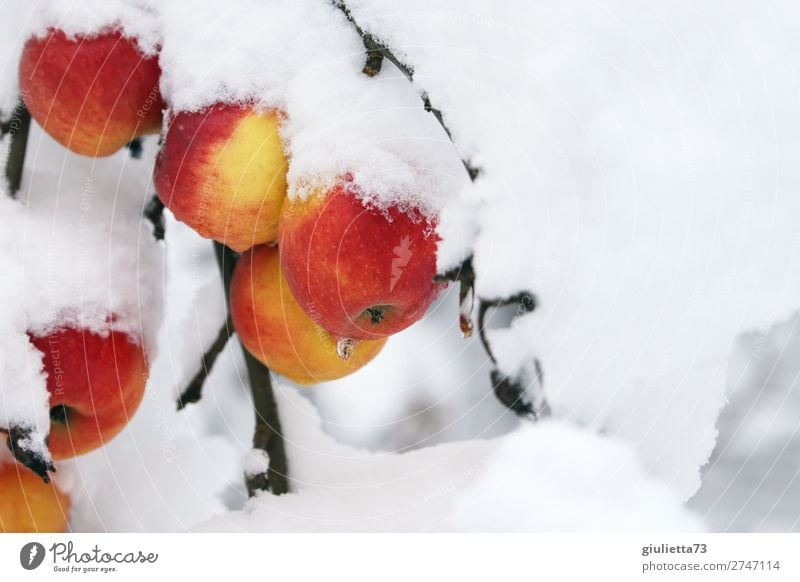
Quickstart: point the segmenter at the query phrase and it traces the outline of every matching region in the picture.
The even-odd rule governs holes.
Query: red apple
[[[274,371],[299,384],[308,385],[343,377],[363,367],[379,353],[386,340],[356,342],[344,358],[339,355],[338,340],[314,322],[297,303],[287,285],[281,269],[278,247],[260,244],[240,257],[235,269],[230,288],[230,308],[234,326],[241,341],[251,354]]]
[[[286,193],[287,162],[279,132],[281,114],[276,111],[258,111],[246,106],[219,104],[199,112],[178,113],[172,120],[156,162],[154,181],[159,197],[178,219],[191,227],[202,236],[221,242],[238,252],[258,244],[272,241],[276,238],[279,215]]]
[[[45,36],[29,38],[23,49],[19,70],[19,79],[22,97],[32,116],[55,140],[76,153],[98,157],[111,155],[133,139],[147,133],[156,133],[160,130],[163,105],[159,89],[160,70],[157,56],[144,56],[134,39],[125,37],[119,32],[106,32],[93,36],[70,37],[60,30],[51,29]]]
[[[436,271],[436,245],[435,222],[414,209],[401,209],[396,206],[378,209],[364,203],[352,181],[345,177],[324,193],[286,202],[281,217],[279,239],[282,267],[289,286],[301,307],[321,326],[338,338],[377,339],[401,331],[420,319],[445,285],[433,282]]]
[[[148,368],[144,350],[141,344],[123,332],[111,331],[104,334],[73,327],[64,327],[42,335],[31,335],[32,342],[43,354],[44,369],[47,375],[51,423],[48,446],[54,460],[76,456],[100,447],[111,439],[127,425],[141,402],[147,380]]]
[[[18,463],[10,462],[0,465],[0,533],[60,533],[67,529],[71,500],[52,483],[44,483],[40,477]]]

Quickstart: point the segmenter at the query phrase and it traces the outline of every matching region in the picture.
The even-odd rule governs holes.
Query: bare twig
[[[243,353],[247,368],[254,408],[256,422],[253,440],[253,447],[266,452],[269,462],[267,474],[247,475],[245,481],[250,497],[262,490],[267,490],[277,495],[287,493],[289,489],[288,466],[279,416],[272,388],[269,369],[256,359],[242,346]],[[235,252],[220,243],[214,242],[216,257],[223,281],[226,298],[229,302],[230,285],[235,265],[238,258]]]
[[[202,357],[199,369],[188,385],[180,395],[177,402],[177,409],[181,410],[188,404],[198,402],[201,398],[204,384],[213,367],[216,360],[227,344],[229,339],[233,333],[231,319],[229,315],[219,331],[215,340]]]

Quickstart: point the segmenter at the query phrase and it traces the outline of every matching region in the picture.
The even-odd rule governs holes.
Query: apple
[[[8,462],[4,464],[0,463],[0,533],[61,533],[67,529],[71,500],[52,483],[44,483],[40,477],[18,463]]]
[[[397,205],[380,210],[364,202],[351,178],[346,175],[324,192],[286,201],[281,216],[279,238],[282,268],[289,286],[301,307],[325,329],[338,338],[375,339],[399,332],[420,319],[446,284],[433,282],[436,271],[436,248],[435,219],[426,218],[418,209],[400,209]]]
[[[77,154],[98,157],[111,155],[133,139],[148,133],[156,133],[160,130],[163,105],[159,89],[160,71],[157,55],[147,56],[140,52],[135,39],[125,37],[118,31],[105,32],[94,36],[68,36],[62,30],[50,29],[44,37],[31,37],[24,46],[19,67],[19,80],[22,98],[33,117],[51,137]]]
[[[271,369],[298,384],[308,385],[343,377],[363,367],[381,351],[386,339],[341,344],[338,340],[313,321],[297,303],[288,287],[282,272],[278,247],[269,245],[258,245],[241,256],[234,271],[230,289],[230,309],[233,323],[240,340],[251,354]]]
[[[156,161],[154,181],[159,197],[178,219],[191,227],[202,236],[221,242],[240,252],[258,244],[272,241],[276,238],[280,210],[286,194],[287,162],[279,132],[282,115],[277,110],[260,111],[245,105],[217,104],[198,112],[180,112],[172,119]]]
[[[41,335],[29,335],[33,344],[43,355],[44,370],[47,375],[51,423],[47,446],[55,460],[76,456],[98,448],[110,440],[127,425],[141,402],[147,380],[148,366],[143,346],[126,333],[119,331],[100,333],[88,329],[73,327],[63,327]]]

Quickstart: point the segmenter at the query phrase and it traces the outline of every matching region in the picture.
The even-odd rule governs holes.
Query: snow
[[[327,3],[314,0],[284,0],[269,3],[235,0],[222,4],[209,0],[188,2],[167,1],[160,5],[163,39],[160,61],[163,72],[161,92],[173,112],[199,110],[218,102],[248,103],[259,109],[277,108],[288,115],[283,133],[290,162],[288,177],[290,198],[306,198],[320,193],[348,173],[353,177],[362,199],[381,208],[397,205],[435,216],[467,179],[448,139],[431,114],[422,110],[419,97],[397,69],[372,81],[359,72],[363,65],[363,44],[340,12]]]
[[[16,96],[16,59],[25,36],[56,24],[77,35],[119,26],[148,52],[161,48],[162,91],[172,114],[200,109],[221,100],[283,110],[291,198],[305,198],[350,173],[369,204],[414,207],[439,216],[439,268],[444,271],[474,251],[478,295],[490,299],[529,289],[537,296],[538,310],[510,323],[506,313],[493,318],[489,336],[502,371],[518,375],[539,359],[554,419],[533,427],[521,423],[494,400],[488,381],[489,363],[476,341],[459,338],[455,292],[441,299],[424,322],[394,338],[377,360],[351,377],[301,393],[278,377],[275,384],[288,437],[293,494],[245,501],[241,472],[265,463],[251,451],[252,415],[238,343],[229,344],[212,372],[202,401],[179,414],[173,405],[224,320],[224,301],[209,244],[168,218],[166,247],[154,242],[140,212],[152,193],[149,182],[156,139],[146,139],[144,159],[135,162],[124,152],[106,161],[73,157],[34,130],[20,201],[0,197],[0,300],[0,423],[12,418],[44,429],[48,423],[40,356],[26,343],[25,330],[79,322],[101,331],[111,325],[142,338],[154,360],[145,400],[129,428],[104,449],[59,465],[58,480],[74,494],[73,528],[83,531],[264,530],[575,530],[698,529],[700,521],[680,507],[700,486],[701,469],[711,455],[728,382],[734,390],[721,424],[723,444],[707,469],[707,487],[691,505],[718,528],[796,529],[798,521],[775,518],[776,506],[798,481],[792,465],[773,496],[755,502],[774,465],[797,443],[788,401],[796,370],[788,370],[764,395],[750,375],[744,387],[729,381],[731,367],[748,357],[734,348],[738,334],[764,332],[796,311],[800,288],[798,137],[798,9],[786,0],[765,7],[739,0],[650,6],[628,0],[499,3],[354,0],[347,2],[358,22],[392,45],[416,73],[413,86],[390,63],[372,80],[361,74],[364,46],[341,12],[321,1],[50,1],[10,4],[0,28],[0,108],[7,116]],[[419,101],[422,90],[442,109],[457,149]],[[795,342],[774,329],[772,351],[796,354]],[[767,474],[748,490],[734,477],[744,472]],[[483,171],[470,185],[458,155]]]
[[[135,341],[143,343],[149,358],[157,354],[156,338],[162,317],[160,249],[151,234],[151,226],[142,219],[142,207],[152,194],[140,165],[124,152],[109,161],[99,162],[67,153],[38,129],[32,128],[28,149],[28,168],[17,200],[12,200],[5,191],[5,184],[0,190],[0,214],[2,218],[0,249],[4,276],[0,280],[0,298],[5,308],[0,323],[0,373],[3,390],[0,399],[0,426],[18,425],[36,428],[34,439],[42,448],[49,423],[46,382],[42,369],[42,355],[30,344],[27,334],[40,335],[64,327],[81,327],[102,335],[114,330],[126,333]]]
[[[264,492],[248,502],[242,511],[229,513],[197,526],[196,531],[462,531],[488,530],[511,531],[631,531],[652,530],[699,531],[700,524],[668,489],[645,474],[630,448],[591,435],[564,423],[551,421],[524,427],[504,437],[443,444],[402,454],[372,454],[339,444],[319,430],[319,420],[312,406],[293,388],[278,390],[278,404],[283,415],[293,488],[291,493],[277,497]]]
[[[125,37],[135,39],[140,50],[145,55],[155,55],[161,40],[155,8],[158,4],[152,0],[40,0],[28,8],[28,14],[26,35],[42,36],[47,33],[48,29],[57,28],[69,36],[89,38],[110,30],[120,30]]]
[[[800,456],[800,433],[796,412],[800,403],[800,362],[797,356],[800,345],[800,316],[795,315],[763,332],[751,332],[740,337],[728,373],[730,387],[729,402],[719,420],[719,443],[709,463],[704,469],[703,485],[690,504],[715,531],[791,532],[800,529],[800,469],[797,461]]]
[[[459,2],[457,8],[442,3],[436,11],[423,1],[354,0],[348,4],[358,22],[391,44],[414,68],[417,83],[442,110],[460,148],[485,170],[475,187],[479,203],[467,200],[469,211],[448,213],[440,264],[442,269],[458,264],[473,240],[478,294],[491,299],[525,289],[538,295],[539,311],[490,336],[502,356],[501,369],[512,374],[538,356],[544,368],[546,389],[556,414],[619,437],[636,446],[648,467],[687,498],[699,487],[699,470],[714,445],[714,421],[723,403],[727,360],[738,332],[756,327],[763,328],[794,311],[800,291],[796,228],[800,215],[794,153],[798,140],[797,77],[793,67],[798,14],[787,3],[770,11],[746,2],[672,3],[667,7],[644,7],[628,0],[597,3]]]

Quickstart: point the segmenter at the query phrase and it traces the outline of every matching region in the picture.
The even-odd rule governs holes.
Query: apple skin
[[[29,335],[34,346],[43,353],[43,364],[47,377],[51,422],[48,446],[54,460],[69,458],[97,449],[109,441],[125,427],[136,411],[143,397],[148,371],[146,356],[142,346],[125,333],[111,330],[105,336],[86,329],[64,327],[39,336]]]
[[[351,181],[345,176],[326,192],[303,199],[286,200],[281,217],[279,239],[282,267],[289,286],[301,307],[335,337],[373,340],[399,332],[419,320],[446,284],[433,282],[436,271],[436,246],[435,221],[425,218],[417,211],[416,217],[393,206],[382,211],[364,204]]]
[[[15,462],[9,462],[5,464],[0,463],[0,533],[62,533],[67,529],[71,500],[52,483],[45,484],[41,478],[26,468]]]
[[[258,244],[275,241],[280,213],[286,194],[286,174],[288,165],[279,133],[281,114],[275,111],[259,112],[247,106],[218,104],[198,112],[179,112],[172,120],[156,161],[154,181],[159,197],[178,219],[203,236],[223,243],[239,253]]]
[[[314,322],[296,302],[282,273],[278,248],[270,245],[258,245],[241,256],[234,271],[230,289],[230,308],[234,326],[241,341],[251,354],[271,369],[298,384],[310,385],[343,377],[361,368],[374,358],[384,346],[386,339],[357,342],[349,359],[344,360],[337,355],[337,339]]]
[[[133,139],[148,133],[159,133],[161,125],[163,104],[159,90],[160,70],[157,56],[145,56],[138,49],[135,40],[122,37],[121,32],[108,32],[91,37],[69,38],[63,31],[52,29],[43,38],[32,37],[25,44],[20,61],[19,76],[21,95],[32,116],[51,137],[70,150],[82,155],[100,157],[111,155]]]

